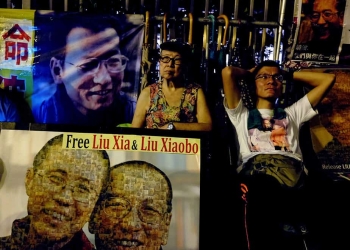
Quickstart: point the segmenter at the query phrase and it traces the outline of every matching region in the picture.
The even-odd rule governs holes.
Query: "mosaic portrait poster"
[[[29,122],[57,124],[70,124],[100,126],[110,125],[114,126],[124,123],[131,123],[140,87],[140,68],[143,33],[143,15],[134,14],[128,15],[112,15],[71,12],[36,11],[0,9],[0,24],[2,28],[2,36],[0,42],[0,73],[1,78],[0,87],[12,93],[17,92],[28,105],[30,114],[31,119],[23,120]]]
[[[350,180],[350,156],[349,152],[350,146],[350,128],[349,123],[350,119],[350,115],[348,111],[350,107],[349,95],[350,89],[350,70],[346,69],[318,69],[318,71],[322,71],[332,73],[336,75],[336,82],[331,90],[322,101],[318,108],[319,115],[314,118],[310,121],[311,135],[313,148],[322,166],[323,171],[336,180]]]
[[[74,248],[78,246],[85,249],[119,249],[118,247],[132,247],[132,249],[157,249],[161,246],[163,250],[178,249],[199,249],[200,165],[200,139],[118,134],[76,133],[17,130],[2,129],[0,139],[0,194],[1,198],[0,209],[0,247],[12,247],[26,244],[45,247],[54,246],[58,249],[64,245]]]
[[[349,14],[350,10],[347,5],[346,0],[335,1],[321,0],[295,0],[293,27],[292,31],[294,35],[291,46],[292,47],[291,60],[300,61],[307,61],[318,64],[322,63],[329,64],[348,64],[350,52],[350,40],[348,27],[350,19]]]

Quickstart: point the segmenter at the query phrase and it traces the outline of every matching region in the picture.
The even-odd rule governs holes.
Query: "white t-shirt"
[[[243,164],[247,162],[252,157],[258,154],[281,154],[292,157],[298,160],[302,161],[302,155],[299,143],[299,132],[302,125],[316,115],[317,111],[313,109],[306,95],[290,106],[284,109],[286,117],[284,118],[274,116],[274,110],[264,109],[257,110],[260,117],[249,115],[249,111],[243,104],[241,99],[236,109],[229,109],[226,103],[226,99],[224,99],[224,106],[229,118],[237,131],[239,156],[238,159],[238,173],[242,168]],[[250,120],[249,124],[250,128],[248,130],[248,116]]]

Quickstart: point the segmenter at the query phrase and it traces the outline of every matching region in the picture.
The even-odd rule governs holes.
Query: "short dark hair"
[[[168,41],[161,44],[160,47],[161,50],[166,50],[170,51],[177,52],[181,55],[183,61],[187,62],[190,57],[192,50],[191,52],[191,47],[189,44],[178,41]]]
[[[50,26],[48,26],[52,28],[48,32],[50,33],[51,39],[50,39],[53,44],[54,50],[49,52],[51,56],[53,56],[59,59],[64,60],[65,54],[66,41],[67,37],[71,30],[75,28],[84,28],[89,30],[93,33],[96,34],[106,29],[110,28],[115,29],[119,37],[125,28],[125,20],[119,17],[121,15],[117,15],[118,17],[100,15],[88,13],[79,13],[79,16],[75,13],[56,13],[52,18],[53,20]],[[42,18],[44,22],[47,17],[43,16]]]
[[[346,0],[338,0],[336,6],[337,10],[340,12],[344,12],[345,10],[346,4]]]
[[[245,103],[246,107],[250,110],[256,108],[256,100],[257,102],[256,89],[255,78],[259,71],[264,67],[275,67],[279,69],[281,72],[280,66],[277,61],[270,60],[266,60],[261,62],[254,68],[254,70],[243,79],[241,80],[243,81],[240,86],[242,87],[241,91],[246,91],[246,95],[250,97],[250,98],[245,99]]]
[[[161,170],[154,165],[148,162],[139,160],[130,160],[132,161],[127,161],[113,166],[111,167],[110,172],[115,169],[119,167],[128,166],[136,167],[140,166],[144,166],[148,168],[152,169],[159,173],[161,175],[162,175],[168,186],[169,191],[167,197],[167,203],[168,209],[167,207],[167,212],[171,212],[172,208],[172,201],[173,197],[172,186],[170,181],[167,175]]]
[[[280,69],[280,65],[275,61],[271,60],[267,60],[263,61],[256,66],[252,72],[252,74],[254,77],[255,78],[257,74],[260,70],[261,68],[266,67],[275,67]]]
[[[170,213],[172,210],[172,204],[173,194],[172,185],[169,178],[168,177],[164,172],[152,164],[148,162],[139,160],[129,160],[131,161],[127,161],[111,166],[109,173],[110,173],[115,169],[119,167],[129,167],[127,166],[134,167],[141,167],[143,166],[154,170],[162,175],[167,184],[168,188],[168,193],[166,198],[167,208],[167,213]],[[92,213],[91,212],[88,228],[90,233],[96,234],[98,220],[97,216],[101,208],[102,202],[109,196],[105,193],[101,193],[97,202],[96,203]]]
[[[344,12],[345,10],[346,4],[346,0],[336,0],[336,4],[335,8],[340,12]],[[312,7],[315,1],[316,0],[311,0],[310,4],[311,6]],[[328,0],[323,0],[326,1],[330,1]]]
[[[52,147],[58,145],[62,145],[63,139],[63,134],[58,135],[52,138],[47,142],[45,144],[39,151],[35,156],[33,162],[33,167],[34,173],[37,172],[39,167],[44,163],[51,148]],[[110,160],[108,155],[106,151],[104,150],[97,150],[98,151],[96,153],[100,154],[102,160],[107,160],[107,167],[106,165],[107,170],[107,174],[105,179],[104,180],[103,179],[101,192],[105,192],[108,182],[110,166]],[[83,150],[92,152],[96,150]],[[80,149],[68,149],[71,150],[82,150]]]

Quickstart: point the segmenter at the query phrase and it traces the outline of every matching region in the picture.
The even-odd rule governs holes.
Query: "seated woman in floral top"
[[[161,82],[151,84],[142,90],[138,99],[131,127],[140,128],[144,127],[146,128],[187,130],[210,131],[212,127],[212,121],[203,90],[200,85],[193,83],[186,83],[184,76],[184,70],[187,65],[188,59],[191,53],[190,46],[182,43],[169,41],[161,44],[160,67]]]

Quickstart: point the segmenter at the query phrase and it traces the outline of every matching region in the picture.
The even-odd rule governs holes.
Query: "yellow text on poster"
[[[106,134],[84,133],[64,133],[64,135],[62,147],[68,149],[82,149],[105,150],[139,151],[149,152],[166,153],[195,154],[200,154],[200,139],[189,138],[169,137],[156,136],[138,135],[116,134]]]

